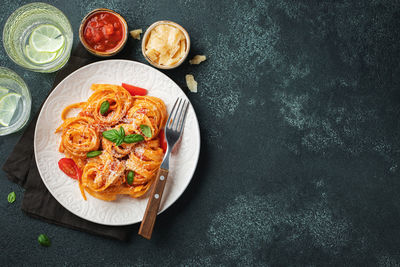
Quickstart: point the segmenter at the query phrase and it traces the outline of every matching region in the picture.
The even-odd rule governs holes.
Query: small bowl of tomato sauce
[[[125,20],[121,15],[114,11],[109,9],[100,8],[92,11],[85,16],[81,23],[79,31],[79,36],[80,40],[86,49],[91,53],[97,56],[104,57],[113,56],[122,50],[127,41],[128,26]]]

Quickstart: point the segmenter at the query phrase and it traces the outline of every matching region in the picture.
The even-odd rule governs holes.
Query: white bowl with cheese
[[[154,66],[161,69],[172,69],[177,67],[183,63],[189,54],[190,46],[190,39],[189,35],[185,29],[177,23],[170,21],[157,21],[150,26],[146,31],[143,37],[142,44],[142,54],[149,63]]]

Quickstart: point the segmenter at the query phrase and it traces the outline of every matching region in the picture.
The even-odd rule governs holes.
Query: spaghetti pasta
[[[122,87],[117,85],[103,84],[94,84],[90,87],[94,92],[89,98],[85,105],[83,106],[83,110],[82,114],[88,114],[94,118],[96,122],[102,125],[107,126],[111,126],[117,124],[125,116],[127,111],[132,105],[132,98],[128,91]],[[109,111],[106,116],[100,113],[100,109],[101,105],[104,101],[108,101],[110,105]]]
[[[57,129],[56,133],[61,132],[61,140],[59,150],[68,158],[73,159],[82,172],[79,184],[83,198],[86,199],[85,192],[99,199],[110,201],[115,200],[118,195],[128,195],[134,198],[142,196],[148,191],[161,164],[164,153],[160,145],[158,134],[165,126],[167,115],[166,107],[161,99],[149,96],[132,96],[122,86],[107,84],[94,84],[90,87],[94,92],[86,102],[81,102],[70,105],[65,108],[61,115],[63,122]],[[82,109],[76,117],[66,118],[72,109]],[[134,181],[129,184],[126,178],[129,171],[134,171]],[[102,151],[94,153],[101,155],[91,158],[87,158],[87,153],[93,151]],[[102,110],[101,106],[106,100],[109,105],[107,111]],[[151,135],[142,132],[143,126],[150,129]],[[112,132],[116,137],[111,138],[104,132]],[[134,137],[130,142],[127,137]]]
[[[136,126],[135,132],[141,134],[140,125],[146,125],[150,126],[153,136],[158,136],[159,132],[165,125],[167,119],[166,114],[166,108],[164,104],[161,99],[155,97],[147,96],[135,96],[134,99],[135,99],[134,104],[128,111],[126,117],[132,124]],[[145,136],[145,140],[153,139]]]

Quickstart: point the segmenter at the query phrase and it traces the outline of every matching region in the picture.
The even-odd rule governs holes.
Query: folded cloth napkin
[[[134,226],[107,226],[94,223],[85,220],[73,214],[64,208],[49,192],[43,182],[38,171],[35,160],[33,142],[34,134],[38,113],[32,120],[11,154],[3,166],[3,170],[7,173],[9,180],[22,186],[25,190],[24,196],[21,209],[29,216],[43,220],[47,222],[82,231],[102,236],[113,238],[120,240],[126,240],[131,236]],[[56,76],[53,88],[62,80],[71,73],[79,68],[96,60],[96,59],[88,54],[81,45],[79,45],[64,68],[60,70]]]

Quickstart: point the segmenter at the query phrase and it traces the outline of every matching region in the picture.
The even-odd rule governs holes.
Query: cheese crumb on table
[[[193,75],[189,74],[188,73],[185,77],[186,79],[186,83],[190,91],[194,93],[197,93],[197,82],[195,80]]]
[[[191,65],[196,64],[196,65],[199,64],[207,59],[205,55],[197,55],[192,58],[194,59],[189,60],[189,62]]]
[[[136,29],[131,31],[130,30],[130,35],[135,39],[139,40],[141,39],[140,34],[142,33],[142,29]]]

